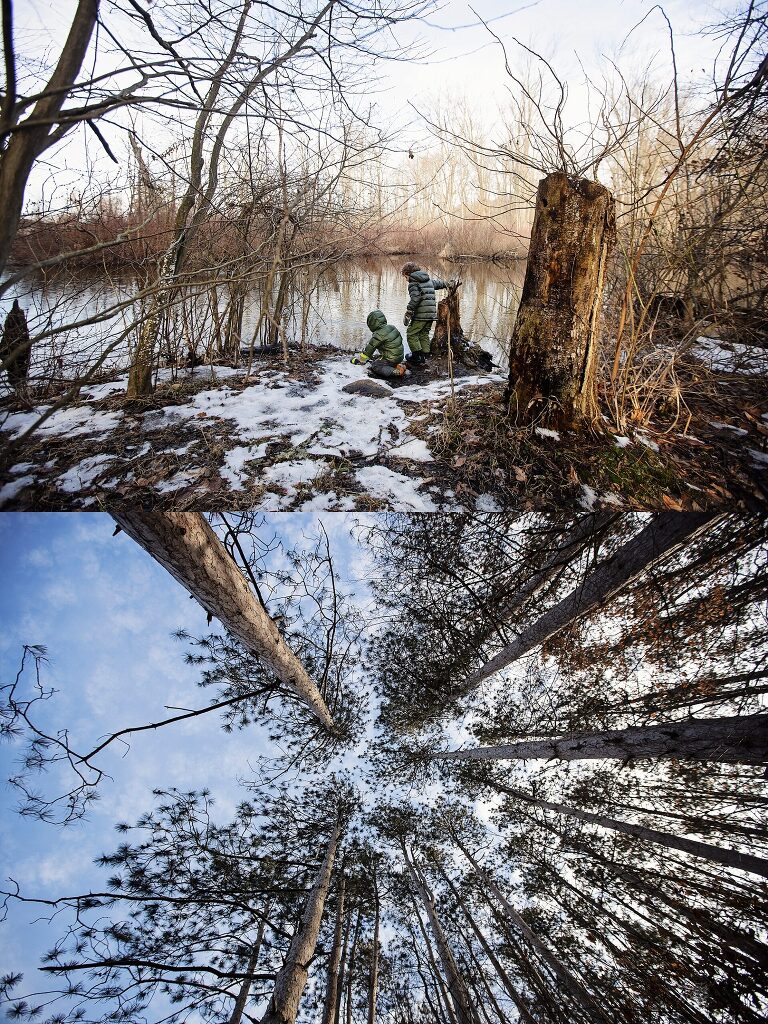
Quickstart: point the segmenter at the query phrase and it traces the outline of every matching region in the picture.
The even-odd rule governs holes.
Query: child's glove
[[[366,363],[370,358],[364,353],[356,353],[351,359],[351,363],[358,365]]]
[[[403,324],[406,328],[410,325],[412,317],[409,313],[406,313],[403,319]]]

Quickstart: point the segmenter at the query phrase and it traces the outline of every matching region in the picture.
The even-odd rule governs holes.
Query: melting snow
[[[54,481],[57,488],[68,493],[76,493],[90,486],[106,465],[114,461],[114,456],[103,454],[83,459],[80,463],[72,467]]]
[[[631,444],[630,437],[617,435],[614,439],[616,446],[620,448],[625,448]]]
[[[745,436],[749,433],[746,429],[740,428],[721,421],[709,421],[709,425],[718,430],[727,430],[732,432],[738,436]]]
[[[424,441],[418,438],[414,438],[401,444],[395,445],[389,449],[388,454],[395,457],[424,462],[435,461],[432,453]]]
[[[21,491],[28,486],[36,482],[36,477],[31,475],[24,475],[5,484],[0,490],[0,507],[11,500]]]
[[[426,495],[417,490],[417,482],[382,466],[370,466],[358,470],[356,476],[358,482],[368,495],[391,502],[395,502],[399,508],[430,512],[438,510],[438,506]]]
[[[556,440],[560,441],[560,435],[557,431],[545,428],[539,427],[535,427],[535,432],[544,437],[550,437]]]
[[[717,339],[703,337],[699,337],[691,349],[691,353],[714,372],[739,373],[758,375],[768,373],[768,349],[733,342],[727,344]]]
[[[477,497],[475,505],[477,511],[488,513],[501,512],[502,508],[491,495],[484,494]]]

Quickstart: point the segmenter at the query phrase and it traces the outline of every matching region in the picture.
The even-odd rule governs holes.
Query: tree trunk
[[[243,980],[228,1024],[240,1024],[252,983],[252,977],[248,977]],[[259,923],[256,939],[251,952],[246,970],[248,975],[253,975],[255,970],[264,936],[266,924],[266,918],[262,917]]]
[[[527,1024],[536,1024],[535,1019],[513,984],[511,980],[470,911],[465,904],[446,872],[441,867],[440,871],[455,898],[457,903],[493,967],[503,987],[514,1003],[522,1020]]]
[[[720,515],[713,513],[665,513],[655,513],[652,521],[639,533],[593,570],[581,586],[551,608],[521,632],[515,640],[482,666],[460,685],[460,693],[467,694],[487,677],[512,663],[553,636],[574,621],[600,607],[635,580],[640,574],[709,527]]]
[[[201,605],[210,615],[218,618],[231,635],[273,672],[284,686],[309,708],[325,729],[334,732],[333,721],[318,688],[280,634],[275,624],[252,592],[238,568],[204,517],[196,513],[129,512],[112,514],[118,525],[169,572]]]
[[[511,412],[518,422],[545,421],[559,428],[569,428],[583,418],[597,415],[595,372],[598,360],[600,316],[606,263],[615,239],[615,209],[612,194],[598,183],[556,172],[543,179],[539,184],[524,286],[511,341],[508,392]]]
[[[401,843],[403,854],[412,882],[421,899],[428,917],[445,973],[451,999],[458,1024],[477,1024],[477,1018],[470,1000],[469,994],[445,935],[437,917],[433,897],[420,873],[409,857],[404,843]]]
[[[369,985],[369,996],[367,1024],[375,1024],[378,987],[379,965],[379,942],[380,920],[380,903],[374,866],[374,894],[375,910],[372,949],[372,956]]]
[[[334,1024],[339,975],[339,966],[341,958],[345,889],[345,877],[342,871],[339,880],[333,945],[329,962],[322,1024]]]
[[[348,967],[346,973],[346,991],[345,995],[346,1005],[346,1024],[352,1024],[352,1010],[353,986],[355,963],[358,942],[362,916],[362,911],[358,909],[355,928],[350,953]]]
[[[266,1012],[260,1024],[295,1024],[301,998],[307,981],[309,964],[314,954],[323,914],[324,907],[330,884],[334,859],[341,832],[341,824],[338,820],[327,846],[325,856],[315,883],[311,891],[299,926],[293,937],[284,963],[276,978],[275,987]]]
[[[584,821],[596,824],[603,828],[640,838],[645,841],[700,857],[737,869],[768,877],[768,860],[762,858],[717,846],[697,840],[682,838],[638,824],[624,822],[602,814],[582,810],[566,805],[540,799],[493,782],[489,784],[493,789],[547,810]]]
[[[709,719],[689,719],[660,725],[637,727],[593,733],[586,733],[434,754],[437,759],[486,759],[497,760],[558,759],[562,760],[605,759],[631,760],[665,758],[759,765],[768,764],[768,714]]]
[[[57,64],[47,84],[26,119],[17,126],[13,112],[19,97],[14,94],[15,83],[7,82],[0,117],[0,131],[6,133],[7,143],[0,157],[0,202],[3,212],[0,218],[0,274],[5,269],[21,216],[26,185],[34,163],[49,146],[78,122],[56,127],[58,117],[73,85],[77,79],[98,19],[99,0],[79,0]],[[11,26],[4,17],[3,31],[7,47],[12,47]],[[22,105],[18,109],[28,109]]]
[[[437,307],[437,316],[431,348],[432,354],[446,357],[448,349],[448,340],[450,331],[451,346],[454,358],[461,358],[465,337],[460,320],[460,308],[457,288],[448,289],[446,297],[440,300]]]
[[[459,840],[454,837],[457,844],[473,867],[487,893],[492,893],[511,920],[536,950],[548,967],[558,979],[564,988],[587,1013],[592,1024],[612,1024],[604,1015],[593,998],[572,973],[564,967],[557,956],[553,954],[506,899],[494,881],[480,866]]]

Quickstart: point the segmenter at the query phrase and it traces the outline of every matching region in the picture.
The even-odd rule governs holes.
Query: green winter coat
[[[444,290],[449,287],[448,283],[436,278],[431,278],[425,270],[417,270],[409,275],[408,280],[409,301],[406,312],[415,321],[435,320],[437,316],[437,302],[435,290]]]
[[[367,316],[367,326],[372,332],[372,337],[363,352],[370,359],[378,349],[379,355],[393,365],[400,363],[404,357],[404,349],[403,340],[400,332],[395,326],[388,323],[384,314],[379,310],[374,310]]]

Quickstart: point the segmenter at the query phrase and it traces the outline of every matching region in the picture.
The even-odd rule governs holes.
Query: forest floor
[[[722,348],[701,341],[685,414],[672,424],[661,415],[622,433],[604,429],[560,434],[537,427],[515,428],[505,411],[503,375],[458,369],[453,396],[445,365],[435,364],[424,374],[413,373],[396,389],[378,381],[371,390],[364,368],[350,364],[348,355],[315,350],[286,368],[279,360],[259,362],[250,372],[219,366],[160,373],[156,392],[147,400],[127,402],[124,377],[83,388],[77,401],[55,411],[10,458],[0,478],[0,508],[23,510],[117,509],[123,507],[209,510],[224,509],[372,511],[390,509],[425,511],[528,509],[557,510],[590,509],[608,505],[628,509],[700,509],[721,506],[764,509],[768,503],[768,400],[762,366],[744,369],[726,361]],[[5,446],[52,406],[44,404],[24,409],[4,399],[0,411],[2,439]]]

